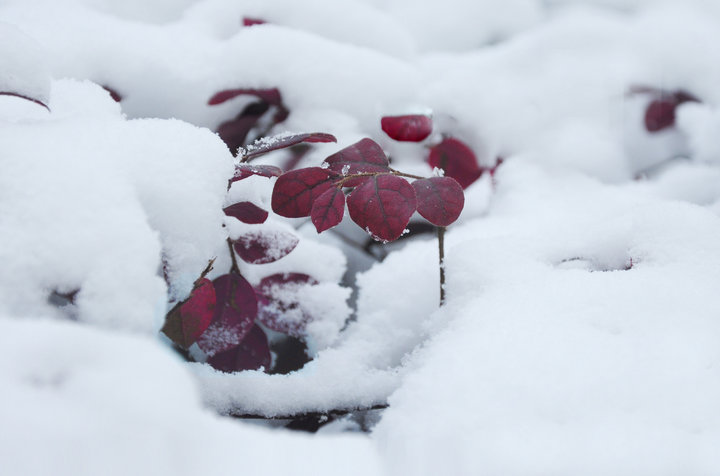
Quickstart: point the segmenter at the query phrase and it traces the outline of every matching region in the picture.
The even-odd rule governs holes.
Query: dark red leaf
[[[121,102],[123,98],[115,89],[110,87],[110,86],[104,85],[100,86],[107,91],[115,102]]]
[[[436,226],[447,226],[454,222],[459,216],[464,206],[464,196],[463,189],[456,180],[450,177],[434,177],[426,179],[416,180],[412,184],[417,196],[418,204],[417,210],[420,215]]]
[[[246,201],[233,204],[223,209],[225,215],[233,217],[247,224],[257,224],[264,223],[268,216],[268,212],[257,206],[251,202]]]
[[[288,172],[280,176],[274,186],[271,202],[273,211],[282,216],[290,218],[306,217],[310,215],[313,203],[319,196],[332,186],[332,182],[335,176],[331,171],[318,167],[309,167]]]
[[[246,160],[254,159],[259,156],[272,151],[290,147],[305,142],[311,143],[324,142],[337,142],[337,140],[333,135],[324,133],[302,133],[304,134],[282,135],[262,138],[246,148],[243,155]]]
[[[331,187],[318,197],[314,202],[311,211],[311,219],[316,228],[317,232],[320,233],[339,224],[342,220],[344,214],[345,204],[345,196],[341,189],[335,187]]]
[[[220,276],[214,280],[213,284],[217,298],[217,303],[211,324],[200,337],[197,342],[202,351],[209,356],[228,350],[240,344],[252,327],[257,314],[257,300],[253,288],[241,275],[233,273]]]
[[[241,164],[236,166],[233,178],[229,180],[232,183],[244,179],[253,175],[258,175],[266,177],[276,177],[282,175],[282,170],[278,167],[267,165],[261,165]]]
[[[264,264],[273,262],[287,255],[297,246],[299,239],[293,234],[281,231],[258,231],[244,234],[233,243],[233,247],[243,261],[252,264]]]
[[[263,101],[271,105],[279,106],[282,105],[282,98],[280,92],[277,88],[260,89],[248,88],[240,88],[238,89],[224,90],[217,93],[210,98],[207,105],[218,105],[236,97],[242,95],[250,95],[258,97]]]
[[[168,315],[161,331],[180,347],[186,349],[196,342],[211,323],[216,307],[216,294],[213,284],[210,280],[202,278],[191,294],[188,299],[172,310]]]
[[[255,323],[240,344],[228,350],[214,354],[207,361],[212,367],[223,372],[232,372],[246,370],[257,370],[261,368],[269,369],[271,362],[271,357],[267,337],[261,327]]]
[[[454,178],[461,186],[464,189],[477,180],[482,175],[482,170],[479,166],[475,155],[471,149],[465,144],[459,140],[454,138],[446,138],[439,144],[431,148],[428,162],[431,167],[443,169],[446,176]]]
[[[316,280],[309,275],[298,273],[289,273],[287,274],[274,274],[263,279],[256,288],[256,292],[258,300],[258,319],[270,329],[297,337],[304,337],[306,324],[313,318],[301,308],[301,298],[297,292],[304,287],[317,284]]]
[[[385,242],[394,240],[401,236],[417,206],[416,194],[412,186],[404,179],[391,175],[381,175],[371,177],[353,191],[347,199],[348,209],[352,220],[376,239]]]
[[[0,95],[5,95],[9,96],[16,97],[32,102],[41,106],[50,111],[50,108],[43,102],[37,99],[21,94],[12,92],[4,91],[0,91]]]
[[[247,27],[264,24],[268,23],[264,20],[256,18],[248,17],[243,17],[242,21],[243,25],[243,26]]]
[[[419,142],[428,137],[432,131],[432,119],[425,115],[404,115],[400,116],[386,116],[381,119],[381,129],[391,138],[398,141]]]
[[[678,104],[674,99],[658,99],[651,101],[646,110],[644,121],[646,129],[650,132],[656,132],[674,126],[675,122],[675,110]]]
[[[370,139],[366,138],[356,143],[349,146],[328,157],[325,161],[329,166],[329,170],[345,176],[360,173],[389,172],[389,162],[383,150],[377,143]],[[364,177],[357,180],[353,179],[345,181],[343,185],[349,187],[354,187],[365,181]]]
[[[233,155],[237,155],[238,149],[244,145],[249,134],[258,124],[261,120],[263,116],[271,107],[268,103],[262,101],[252,103],[246,106],[238,116],[231,120],[222,123],[218,128],[218,134],[223,141],[227,144],[228,148],[232,151]]]

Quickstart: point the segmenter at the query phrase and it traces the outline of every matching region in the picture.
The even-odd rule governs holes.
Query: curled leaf
[[[342,220],[344,214],[345,204],[345,196],[341,189],[335,187],[331,187],[320,195],[314,202],[311,211],[311,219],[318,233],[320,233],[339,224]]]
[[[376,239],[385,242],[392,241],[400,237],[417,207],[417,201],[414,188],[404,179],[391,175],[377,175],[369,178],[352,192],[347,199],[348,209],[352,220]]]
[[[203,352],[209,356],[228,350],[238,345],[244,338],[252,327],[257,314],[257,300],[253,288],[241,275],[233,273],[220,276],[213,281],[217,302],[211,323],[196,342]]]
[[[287,172],[279,177],[274,186],[271,202],[273,211],[282,216],[290,218],[306,217],[310,215],[313,203],[319,196],[332,186],[332,180],[336,177],[331,171],[318,167],[311,167]]]
[[[274,230],[272,231],[257,231],[246,233],[233,242],[233,247],[243,261],[252,264],[264,264],[276,261],[290,253],[297,245],[299,240],[296,235],[286,232]]]
[[[207,363],[217,370],[228,373],[245,370],[257,370],[261,368],[269,369],[271,362],[271,356],[267,337],[260,326],[254,324],[242,341],[236,346],[224,351],[219,352],[208,358]]]
[[[38,99],[18,93],[6,91],[0,91],[0,95],[5,95],[20,98],[32,102],[41,106],[50,111],[49,106],[42,101]]]
[[[269,137],[265,137],[246,147],[242,154],[245,160],[250,160],[269,152],[286,148],[302,143],[338,142],[334,135],[323,133],[304,133],[302,134],[285,134]]]
[[[196,342],[211,323],[216,309],[216,293],[212,282],[206,278],[202,278],[186,300],[171,310],[166,317],[166,321],[161,331],[176,344],[180,347],[186,349]]]
[[[263,279],[256,288],[256,292],[258,300],[258,319],[265,325],[273,330],[297,337],[304,337],[306,325],[312,318],[301,306],[302,299],[301,292],[305,287],[317,284],[316,280],[308,275],[300,273],[288,273],[286,274],[274,274]]]
[[[415,190],[418,202],[417,210],[420,215],[436,226],[447,226],[454,222],[459,216],[464,206],[464,195],[463,190],[459,183],[454,179],[450,177],[432,177],[432,178],[417,180],[412,183],[412,186]]]
[[[236,218],[241,221],[248,224],[260,224],[265,222],[268,216],[268,212],[249,201],[244,201],[229,206],[223,209],[225,215]]]
[[[482,170],[479,166],[475,154],[468,146],[458,139],[452,138],[446,138],[439,144],[431,148],[428,161],[430,166],[434,168],[439,168],[443,170],[446,176],[454,178],[461,186],[464,189],[477,180],[482,175]]]
[[[400,116],[386,116],[381,118],[381,128],[389,137],[397,141],[420,142],[429,136],[432,131],[432,119],[425,115],[402,115]]]

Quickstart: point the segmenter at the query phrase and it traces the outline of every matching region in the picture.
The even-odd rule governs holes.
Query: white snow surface
[[[0,429],[0,473],[11,475],[179,474],[546,475],[720,475],[720,134],[720,8],[715,2],[654,0],[388,0],[144,0],[8,0],[0,4],[0,90],[46,102],[50,110],[22,98],[0,95]],[[383,145],[402,170],[429,175],[424,147],[448,133],[470,143],[483,166],[505,158],[493,180],[484,177],[466,190],[466,209],[446,235],[446,304],[438,309],[437,243],[430,237],[412,237],[377,264],[348,242],[365,238],[346,218],[336,234],[316,235],[305,219],[288,220],[273,214],[264,225],[243,225],[222,215],[222,206],[246,200],[269,210],[272,181],[256,176],[226,187],[235,159],[213,130],[243,109],[247,97],[209,107],[208,99],[221,89],[278,87],[291,116],[271,132],[327,132],[338,136],[338,144],[316,144],[300,164],[319,166],[326,156],[368,135]],[[322,284],[303,303],[317,315],[309,341],[314,360],[287,376],[256,371],[227,374],[176,358],[158,332],[169,304],[186,296],[201,270],[216,256],[212,279],[230,268],[226,239],[258,228],[296,233],[301,242],[287,257],[267,265],[239,264],[251,284],[275,273],[308,273]],[[218,415],[251,413],[270,417],[389,404],[368,436],[336,433],[355,426],[341,422],[316,436],[274,430]],[[652,94],[631,92],[638,87],[688,91],[702,101],[678,107],[675,127],[651,134],[644,129],[643,116]],[[380,131],[380,116],[431,111],[436,128],[424,144],[394,144]],[[350,290],[339,285],[345,273],[357,286],[354,320],[348,323]],[[279,164],[288,156],[276,151],[255,163]],[[243,28],[242,17],[265,19],[267,24]],[[118,105],[101,86],[112,87],[124,98]],[[73,304],[57,304],[76,290]]]

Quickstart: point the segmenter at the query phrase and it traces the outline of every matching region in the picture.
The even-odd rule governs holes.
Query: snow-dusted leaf
[[[232,273],[218,277],[213,281],[217,302],[211,324],[202,334],[197,342],[202,351],[209,356],[225,351],[238,345],[250,330],[257,315],[257,299],[251,285],[240,274]]]
[[[417,209],[418,213],[434,225],[441,226],[447,226],[454,222],[459,216],[464,206],[464,195],[463,190],[459,183],[454,179],[450,177],[432,177],[432,178],[417,180],[412,183],[416,193],[418,204]]]
[[[210,98],[207,105],[218,105],[236,97],[242,95],[251,95],[256,97],[269,104],[278,106],[282,104],[282,97],[278,88],[261,89],[247,88],[239,88],[237,89],[224,90],[217,93]]]
[[[385,242],[394,240],[401,236],[418,205],[414,188],[404,179],[391,175],[380,175],[368,178],[365,182],[354,190],[347,199],[348,209],[352,220],[376,239]]]
[[[268,212],[249,201],[245,201],[243,202],[238,202],[223,209],[225,215],[233,217],[247,224],[260,224],[265,222],[268,216]]]
[[[317,167],[311,167],[287,172],[279,177],[274,186],[271,203],[273,211],[282,216],[290,218],[306,217],[310,215],[313,203],[319,196],[332,186],[332,180],[337,177],[330,170]]]
[[[297,245],[299,241],[298,237],[292,233],[276,230],[269,230],[265,231],[257,231],[249,232],[241,236],[233,242],[233,247],[243,261],[252,264],[264,264],[276,261],[290,253]]]
[[[271,356],[267,337],[261,327],[255,323],[242,341],[236,346],[228,350],[214,354],[207,361],[213,368],[228,373],[245,370],[257,370],[261,368],[269,369],[271,362]]]
[[[234,175],[230,180],[231,183],[244,179],[253,175],[258,175],[270,178],[271,177],[276,177],[281,175],[282,171],[279,167],[267,165],[238,164],[235,169]]]
[[[429,116],[423,115],[403,115],[399,116],[386,116],[381,118],[381,129],[391,138],[398,141],[419,142],[428,137],[432,131],[432,120]]]
[[[482,175],[482,170],[479,166],[475,154],[468,146],[458,139],[452,138],[446,138],[439,144],[431,148],[428,160],[430,166],[434,168],[440,168],[445,172],[445,176],[453,177],[461,186],[464,189],[477,180]]]
[[[301,296],[297,293],[305,287],[317,284],[316,280],[310,276],[302,273],[288,273],[286,274],[274,274],[263,279],[255,289],[258,300],[258,319],[270,329],[297,337],[302,337],[307,323],[313,317],[301,308]]]
[[[324,133],[304,133],[300,134],[282,134],[274,136],[261,138],[254,143],[245,148],[242,154],[245,160],[250,160],[269,152],[286,148],[305,142],[310,143],[318,143],[337,142],[337,140],[333,135]]]
[[[326,158],[325,163],[328,164],[328,169],[338,174],[347,175],[351,175],[359,173],[389,172],[389,162],[382,148],[375,142],[369,138],[365,138],[356,143],[345,148]],[[365,181],[365,177],[348,180],[343,183],[344,186],[351,187],[356,186]]]
[[[167,315],[165,323],[161,331],[169,338],[180,347],[186,349],[192,345],[203,333],[208,327],[212,321],[216,306],[216,295],[213,283],[204,277],[192,292],[188,299],[175,308]]]
[[[320,233],[339,224],[342,220],[344,214],[345,204],[345,196],[341,189],[335,187],[331,187],[320,195],[314,202],[311,211],[311,219],[318,233]]]

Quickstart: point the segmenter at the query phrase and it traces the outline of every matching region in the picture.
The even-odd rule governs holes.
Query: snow
[[[458,0],[411,2],[404,0],[277,0],[262,2],[219,0],[10,0],[0,4],[0,90],[42,101],[50,110],[16,96],[0,96],[0,461],[3,474],[295,474],[703,475],[720,473],[720,319],[720,137],[720,49],[720,7],[713,2],[652,0]],[[246,225],[223,215],[222,207],[245,200],[269,211],[273,179],[253,176],[227,186],[236,160],[213,130],[243,110],[247,96],[210,107],[208,99],[223,89],[278,87],[291,116],[269,133],[328,132],[338,137],[338,144],[315,144],[299,164],[319,167],[325,157],[367,136],[376,139],[402,171],[430,176],[426,144],[394,144],[380,129],[380,117],[415,111],[431,114],[435,125],[429,144],[448,133],[470,144],[485,167],[505,158],[494,178],[485,176],[466,189],[466,209],[446,234],[446,305],[439,309],[438,246],[432,235],[414,236],[386,246],[382,263],[361,247],[368,236],[347,219],[336,230],[318,236],[308,219],[286,219],[272,214],[263,225]],[[320,284],[302,289],[302,310],[315,318],[308,325],[309,364],[287,375],[249,371],[230,374],[180,359],[158,333],[168,307],[187,296],[201,271],[215,257],[211,280],[231,267],[226,239],[257,231],[279,231],[300,239],[296,249],[272,264],[238,264],[251,285],[274,273],[305,273]],[[333,421],[314,436],[251,424],[226,415],[286,416],[389,405],[360,423],[358,413]],[[643,128],[643,114],[652,97],[637,87],[687,91],[701,100],[678,106],[675,126],[651,135]],[[282,165],[289,155],[279,150],[252,163]],[[242,16],[267,20],[267,24],[243,28]],[[117,104],[101,86],[112,87],[124,97]]]

